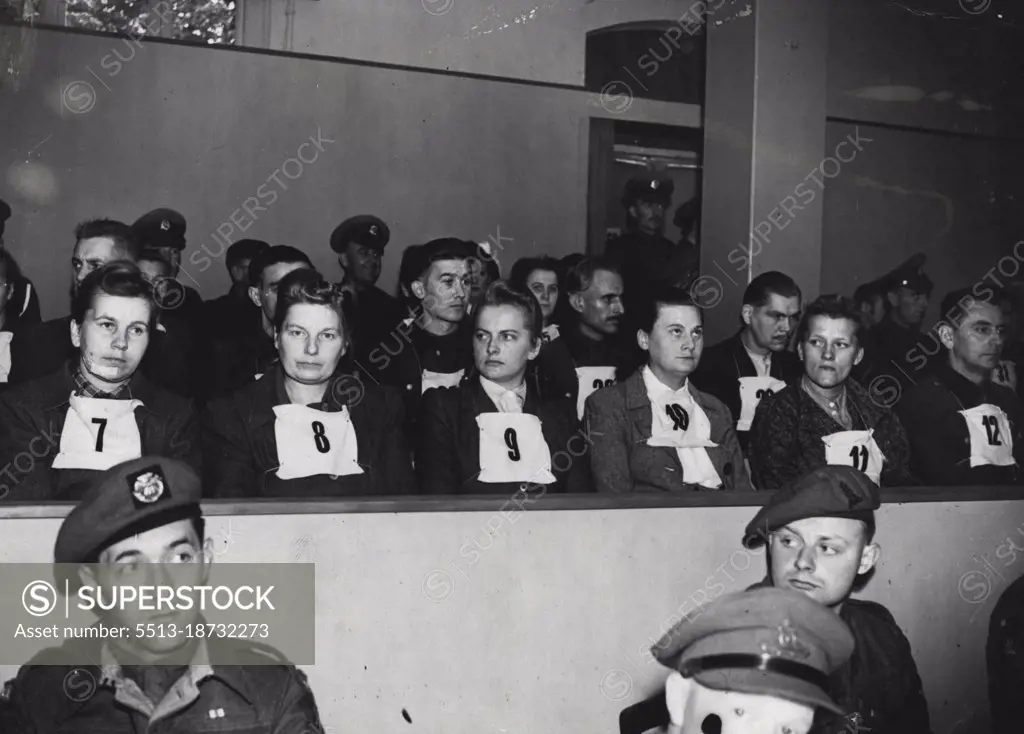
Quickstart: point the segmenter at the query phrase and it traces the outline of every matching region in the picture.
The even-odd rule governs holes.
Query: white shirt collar
[[[642,375],[649,398],[653,400],[660,397],[670,398],[671,397],[687,400],[692,400],[692,396],[689,390],[689,380],[687,379],[683,386],[676,390],[666,385],[654,374],[649,365],[642,369]]]
[[[512,392],[519,398],[520,406],[524,405],[526,397],[527,387],[525,381],[518,387],[511,391],[486,378],[482,375],[479,375],[480,383],[487,395],[498,409],[501,410],[501,398],[507,392]]]

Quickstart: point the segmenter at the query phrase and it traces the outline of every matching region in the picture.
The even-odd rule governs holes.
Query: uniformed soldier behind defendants
[[[848,661],[855,643],[849,628],[836,615],[798,593],[773,588],[727,594],[711,603],[696,619],[684,619],[662,637],[651,650],[657,660],[673,671],[666,683],[665,704],[669,713],[669,734],[691,734],[721,732],[806,734],[812,727],[816,711],[823,718],[833,718],[841,711],[828,693],[828,676]],[[628,709],[619,719],[622,731],[640,731]]]
[[[152,383],[139,369],[156,327],[158,312],[151,286],[133,263],[112,262],[91,273],[80,285],[73,302],[69,336],[77,351],[77,357],[50,375],[12,387],[0,399],[0,464],[12,467],[6,479],[11,499],[35,501],[79,499],[97,472],[150,452],[186,460],[198,469],[201,455],[197,422],[190,402]],[[29,451],[33,460],[23,469]]]
[[[533,295],[512,288],[502,281],[492,282],[473,316],[473,347],[475,374],[454,389],[429,391],[423,397],[417,431],[416,468],[424,494],[537,494],[588,491],[587,440],[580,434],[573,404],[563,396],[543,396],[528,375],[529,366],[541,349],[542,318],[539,305]]]
[[[1005,315],[997,303],[977,298],[969,288],[949,293],[942,301],[943,320],[936,328],[944,353],[933,358],[930,370],[916,378],[918,383],[899,397],[895,407],[909,437],[913,468],[927,485],[1019,485],[1023,476],[1021,468],[1023,440],[1021,406],[1016,394],[1009,388],[993,383],[993,370],[999,363],[1004,343]]]
[[[889,375],[889,381],[897,381],[904,390],[916,383],[927,361],[927,356],[920,347],[921,328],[934,284],[923,270],[926,259],[925,255],[919,253],[913,256],[878,281],[885,292],[889,308],[885,316],[872,331],[872,340],[864,360],[865,367],[855,375],[866,384],[881,375]]]
[[[185,236],[187,225],[185,218],[179,212],[165,208],[158,208],[144,214],[131,225],[131,232],[141,248],[157,249],[170,267],[170,279],[177,279],[181,269],[181,255],[186,246]],[[174,297],[177,302],[174,309],[184,319],[196,334],[205,334],[205,325],[203,319],[203,301],[198,291],[186,284],[179,284]]]
[[[776,492],[748,525],[744,535],[744,545],[751,549],[767,543],[768,578],[759,585],[794,590],[833,610],[849,626],[857,643],[850,661],[830,676],[829,691],[847,717],[845,722],[815,728],[818,732],[869,731],[873,734],[928,734],[930,730],[928,708],[909,642],[887,609],[880,604],[849,598],[853,590],[866,582],[882,553],[875,541],[875,511],[881,505],[878,487],[863,473],[847,466],[827,466],[814,470]]]
[[[0,731],[13,733],[71,731],[129,734],[146,731],[235,731],[299,734],[322,731],[315,701],[304,675],[268,646],[221,638],[181,636],[166,637],[92,637],[45,650],[21,668],[16,679],[8,684],[0,705]],[[132,584],[166,584],[166,564],[175,564],[174,582],[198,587],[207,583],[213,558],[200,507],[201,487],[197,474],[181,461],[149,456],[117,465],[96,477],[81,503],[63,520],[54,549],[55,564],[82,564],[71,589],[81,584],[103,587],[124,583],[126,571],[133,570]],[[98,626],[137,628],[137,624],[153,621],[154,612],[116,607],[102,613]],[[180,630],[203,621],[196,605],[160,618]],[[97,684],[88,699],[65,695],[70,676]]]
[[[622,276],[616,266],[604,259],[587,257],[580,260],[566,272],[564,296],[568,304],[562,336],[543,349],[537,364],[543,390],[549,394],[565,395],[576,404],[578,418],[582,420],[586,399],[598,389],[609,386],[631,374],[638,361],[635,336],[624,333],[626,309],[623,300],[624,288]]]
[[[331,249],[338,254],[338,262],[344,270],[342,285],[348,296],[348,311],[352,318],[351,337],[354,341],[377,344],[407,313],[398,300],[376,287],[381,271],[381,262],[385,248],[390,240],[390,230],[383,221],[373,215],[360,215],[344,220],[332,233],[330,240]]]
[[[403,431],[404,415],[401,397],[393,388],[384,388],[351,372],[345,359],[351,347],[340,286],[328,284],[316,270],[298,269],[280,280],[275,317],[275,341],[279,358],[272,371],[229,396],[209,404],[206,417],[205,458],[206,484],[217,497],[329,497],[386,494],[414,494],[416,489]]]
[[[803,372],[799,358],[787,349],[798,323],[802,304],[800,289],[790,277],[780,272],[770,271],[754,278],[744,292],[741,313],[742,326],[735,335],[706,349],[699,368],[693,375],[693,382],[699,389],[716,397],[726,405],[736,422],[737,433],[744,452],[748,451],[749,433],[756,409],[762,397],[779,392],[788,384],[795,384]]]
[[[204,320],[211,338],[226,337],[236,337],[240,334],[252,335],[260,329],[260,310],[249,296],[249,267],[253,259],[270,248],[269,244],[261,240],[245,239],[235,243],[228,248],[225,255],[225,265],[231,280],[231,287],[228,293],[215,299],[204,301]]]

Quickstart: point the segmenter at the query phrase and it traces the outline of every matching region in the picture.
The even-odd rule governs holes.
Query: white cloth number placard
[[[11,344],[14,335],[12,332],[0,331],[0,383],[7,383],[11,367]]]
[[[971,448],[970,463],[972,468],[984,465],[1009,466],[1016,464],[1013,455],[1013,442],[1008,415],[999,407],[992,404],[984,403],[968,410],[959,411],[964,418],[968,428]]]
[[[274,406],[275,420],[275,436],[279,462],[277,476],[282,479],[291,479],[319,475],[344,476],[364,473],[359,465],[357,438],[347,407],[337,412],[325,412],[302,405],[291,404]]]
[[[454,373],[438,373],[423,369],[421,376],[421,394],[430,389],[439,388],[448,388],[457,387],[463,378],[464,370],[461,369]]]
[[[141,437],[134,413],[135,409],[143,404],[139,399],[124,400],[91,398],[72,395],[61,434],[60,449],[52,464],[53,469],[79,469],[104,470],[122,462],[142,457]]]
[[[780,391],[786,387],[786,383],[770,376],[762,377],[738,377],[740,390],[741,406],[740,416],[737,425],[737,431],[749,431],[757,408],[762,398]]]
[[[585,404],[587,398],[599,389],[613,385],[616,381],[616,368],[612,366],[589,366],[585,367],[576,367],[578,382],[578,397],[577,401],[578,419],[583,420]]]
[[[826,451],[826,463],[830,465],[847,465],[863,472],[877,484],[880,483],[880,474],[885,460],[884,456],[873,437],[873,430],[852,430],[838,432],[822,437]]]
[[[479,431],[479,454],[480,468],[479,481],[487,483],[528,482],[535,484],[550,484],[556,481],[551,471],[551,454],[543,435],[541,421],[537,416],[525,413],[484,413],[477,416]]]
[[[675,447],[682,467],[684,482],[714,488],[722,487],[722,482],[706,449],[718,446],[710,438],[710,422],[703,410],[689,396],[663,395],[652,401],[652,417],[651,438],[646,441],[649,446]]]
[[[998,366],[992,370],[992,382],[1016,391],[1017,385],[1016,363],[1006,360],[1001,360]]]

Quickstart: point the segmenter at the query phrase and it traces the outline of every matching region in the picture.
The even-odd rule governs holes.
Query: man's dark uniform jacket
[[[70,328],[70,316],[47,321],[27,328],[17,334],[11,345],[12,362],[9,383],[13,385],[54,373],[68,360],[78,358],[78,349],[71,343]],[[168,319],[167,331],[150,330],[150,342],[140,368],[153,382],[180,395],[192,398],[194,390],[194,341],[181,319]]]
[[[799,384],[793,384],[774,395],[767,396],[759,403],[750,432],[749,455],[754,484],[761,489],[777,489],[827,463],[823,436],[847,430],[830,417]],[[906,433],[895,412],[874,402],[863,387],[851,378],[846,381],[848,410],[852,421],[852,430],[874,430],[873,437],[885,459],[881,474],[881,486],[896,487],[920,485],[910,468],[910,447]]]
[[[16,678],[6,684],[0,697],[0,732],[7,734],[55,734],[59,732],[118,734],[231,731],[240,734],[307,734],[323,731],[316,705],[304,674],[265,646],[210,639],[211,658],[238,661],[231,665],[212,665],[212,674],[199,680],[197,698],[173,702],[169,714],[152,721],[125,692],[117,690],[122,681],[134,681],[138,686],[146,670],[122,668],[112,677],[107,677],[99,663],[100,639],[68,641],[63,647],[44,650],[20,669]],[[231,653],[213,652],[231,646]],[[212,711],[219,713],[216,719],[209,717]],[[77,664],[60,664],[70,659]]]
[[[347,406],[356,435],[358,451],[358,463],[365,473],[334,478],[322,475],[284,480],[277,477],[276,471],[280,465],[276,443],[274,406],[289,404],[281,368],[277,368],[229,396],[209,403],[204,416],[204,444],[206,448],[206,475],[204,483],[215,497],[327,497],[390,494],[411,495],[416,491],[409,454],[403,434],[403,407],[401,398],[393,389],[378,387],[364,376],[340,374],[333,378],[321,406],[314,406],[329,412],[338,412]]]
[[[260,313],[257,312],[255,325],[250,324],[233,338],[214,337],[211,342],[209,363],[203,374],[205,383],[198,397],[207,401],[228,396],[256,380],[256,375],[263,375],[271,371],[278,360],[278,353],[272,337],[268,336],[260,324]]]
[[[88,469],[52,469],[51,465],[60,450],[60,442],[72,392],[76,387],[70,365],[66,364],[51,375],[10,388],[0,398],[0,466],[7,468],[2,480],[6,485],[12,476],[16,479],[5,498],[20,501],[79,500],[88,487],[88,483],[102,472]],[[142,455],[157,455],[184,460],[198,472],[201,466],[202,456],[198,421],[190,401],[152,383],[140,370],[133,375],[123,395],[123,399],[136,398],[144,404],[135,409],[134,416],[139,429]],[[20,471],[26,456],[32,458],[27,472]]]
[[[607,245],[606,257],[621,269],[627,298],[634,300],[649,292],[651,288],[661,286],[673,286],[687,290],[699,273],[699,249],[691,246],[682,246],[662,236],[638,231],[623,234]]]
[[[943,348],[937,342],[937,337],[934,333],[924,334],[919,330],[906,328],[896,324],[888,315],[870,331],[870,337],[864,341],[865,353],[861,364],[854,371],[854,375],[867,386],[882,376],[887,376],[887,382],[879,382],[880,387],[895,381],[904,392],[921,380],[919,376],[926,373],[929,364],[942,359]]]
[[[904,393],[895,407],[910,441],[914,473],[927,485],[969,486],[974,485],[1019,485],[1024,478],[1021,468],[1024,457],[1021,406],[1015,393],[1008,388],[991,383],[979,386],[953,370],[947,362],[937,364],[919,379],[917,386]],[[958,412],[972,408],[983,403],[991,403],[1003,409],[1010,421],[1016,466],[985,465],[971,468],[969,431],[966,421]]]
[[[742,331],[704,350],[697,368],[692,376],[693,384],[700,390],[717,398],[725,404],[736,422],[740,419],[742,406],[739,385],[739,377],[756,377],[758,373],[743,344],[741,337]],[[772,352],[770,376],[790,384],[797,384],[803,373],[803,367],[797,355],[788,351]],[[749,431],[736,431],[744,454],[748,453]]]
[[[1001,595],[992,612],[986,648],[989,698],[993,729],[993,734],[1019,734],[1024,720],[1024,631],[1024,575],[1012,583]]]
[[[810,734],[852,734],[858,732],[869,732],[873,734],[931,734],[928,707],[909,643],[889,611],[883,606],[873,602],[848,599],[840,609],[839,616],[849,627],[855,639],[855,650],[848,662],[829,676],[829,694],[847,714],[842,718],[818,711]],[[638,734],[650,728],[667,725],[669,721],[663,692],[622,711],[620,715],[620,731],[624,734]],[[769,582],[763,581],[749,588],[770,586]]]
[[[350,318],[352,339],[357,351],[362,355],[367,355],[389,335],[408,314],[407,310],[400,301],[375,286],[359,290],[354,294],[346,291],[346,314]]]
[[[513,497],[522,485],[514,483],[487,483],[476,480],[480,472],[478,414],[499,412],[474,373],[456,388],[431,390],[425,394],[421,403],[416,454],[416,468],[423,494],[499,494]],[[547,485],[531,485],[527,492],[578,493],[593,491],[589,481],[589,445],[579,428],[574,405],[562,397],[542,398],[535,387],[528,381],[527,393],[522,412],[538,416],[541,421],[543,437],[552,455],[551,470],[557,481]],[[567,466],[561,455],[555,458],[562,451],[572,459]]]

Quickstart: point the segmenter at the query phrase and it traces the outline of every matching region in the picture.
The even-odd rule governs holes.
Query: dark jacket
[[[577,367],[598,366],[615,367],[617,380],[622,380],[636,369],[640,360],[635,351],[625,346],[623,338],[611,338],[598,342],[582,336],[577,328],[570,326],[560,329],[560,338],[543,345],[536,361],[536,377],[539,390],[546,396],[560,396],[568,399],[576,407],[579,393]]]
[[[874,734],[931,734],[928,707],[908,640],[887,609],[878,603],[849,599],[842,605],[839,615],[849,627],[855,639],[854,653],[848,662],[829,677],[829,694],[847,714],[843,718],[818,710],[810,734],[854,734],[859,731]],[[620,714],[620,731],[624,734],[640,734],[648,729],[669,724],[664,691],[629,707]],[[763,581],[749,588],[768,585]]]
[[[905,392],[916,384],[932,365],[943,360],[943,349],[934,330],[924,333],[917,329],[909,329],[896,324],[888,315],[870,331],[870,338],[864,341],[865,352],[861,363],[854,371],[854,377],[869,387],[872,380],[879,380],[878,385],[898,384],[901,391]]]
[[[741,416],[741,403],[739,377],[757,377],[757,371],[741,340],[742,329],[731,337],[705,349],[691,379],[698,389],[713,396],[726,405],[735,423]],[[799,359],[794,353],[784,351],[772,353],[770,375],[789,384],[798,384],[804,369]],[[747,431],[736,431],[743,451],[748,452],[749,435]]]
[[[1020,484],[1024,478],[1021,467],[1024,457],[1021,406],[1015,394],[1010,389],[994,384],[976,385],[955,371],[946,363],[942,363],[920,378],[917,385],[902,395],[895,407],[909,439],[914,473],[927,485],[955,486]],[[969,428],[959,411],[972,408],[983,403],[992,403],[1005,411],[1011,425],[1016,466],[1001,466],[987,465],[971,468]]]
[[[34,325],[41,322],[39,299],[37,290],[29,279],[21,277],[12,286],[13,290],[6,308],[8,318],[14,318],[24,326]]]
[[[988,685],[993,734],[1019,734],[1024,720],[1024,631],[1024,576],[1016,580],[1002,593],[991,615],[986,650]],[[1024,524],[1019,530],[1024,535]]]
[[[655,287],[670,285],[684,289],[688,289],[699,272],[699,249],[688,244],[684,246],[673,242],[663,236],[634,231],[623,234],[609,243],[606,252],[606,257],[619,267],[624,279],[626,297],[634,301]]]
[[[826,452],[822,437],[846,430],[830,416],[798,385],[791,385],[774,395],[766,396],[758,406],[750,432],[749,457],[754,484],[762,489],[777,489],[814,469],[826,465]],[[852,421],[852,430],[874,430],[873,437],[885,458],[881,475],[881,485],[890,487],[913,486],[920,483],[910,470],[910,448],[906,434],[896,414],[891,409],[874,404],[864,388],[850,378],[846,381],[848,408]]]
[[[274,406],[291,404],[284,387],[284,372],[278,367],[230,396],[211,402],[204,413],[203,426],[206,474],[205,486],[212,497],[323,497],[415,494],[416,488],[408,451],[401,428],[403,421],[402,402],[396,393],[357,376],[340,374],[334,378],[325,395],[324,410],[337,413],[347,406],[356,435],[358,462],[364,473],[333,478],[323,475],[281,480],[275,473],[280,464],[276,439]]]
[[[278,353],[272,338],[268,336],[257,321],[257,327],[244,329],[234,337],[215,336],[211,337],[209,358],[200,397],[208,401],[229,396],[255,381],[257,375],[267,374],[272,370],[278,359]]]
[[[409,444],[415,446],[419,432],[416,425],[420,412],[419,407],[422,396],[422,376],[424,369],[431,369],[432,360],[439,359],[446,368],[431,371],[452,374],[462,369],[464,379],[471,370],[473,362],[470,321],[468,316],[450,338],[441,338],[450,352],[442,355],[432,354],[419,355],[417,344],[435,340],[410,319],[404,320],[372,347],[366,343],[362,344],[356,357],[357,369],[375,383],[396,388],[403,397],[405,416],[406,437]]]
[[[101,472],[87,469],[52,469],[51,465],[60,450],[61,435],[75,384],[68,364],[50,375],[9,389],[0,398],[0,465],[5,467],[3,477],[5,483],[12,479],[6,499],[20,501],[79,500],[86,489],[89,481]],[[144,402],[133,412],[141,439],[141,455],[157,455],[185,460],[197,471],[201,471],[201,453],[199,427],[191,402],[156,385],[137,370],[129,383],[130,396]]]
[[[597,491],[611,493],[665,491],[717,491],[696,485],[682,483],[683,469],[676,448],[648,446],[646,442],[651,436],[652,410],[641,370],[637,370],[625,381],[598,391],[587,399],[585,423],[587,433],[593,442],[591,449],[591,467]],[[723,484],[722,490],[752,490],[729,410],[717,399],[690,386],[693,399],[704,410],[711,424],[710,438],[717,446],[706,450]]]
[[[70,340],[70,316],[47,321],[27,328],[16,335],[11,347],[12,365],[9,380],[10,384],[18,384],[57,372],[69,360],[78,359],[78,351]],[[192,397],[194,373],[193,367],[194,343],[192,336],[180,320],[175,320],[167,325],[167,331],[151,330],[150,342],[140,368],[153,382],[179,395]]]
[[[400,301],[376,287],[371,287],[360,291],[353,297],[349,293],[347,300],[348,312],[351,316],[351,325],[352,337],[357,353],[365,357],[408,315],[407,310]]]
[[[498,412],[475,373],[456,388],[431,390],[425,394],[421,403],[416,452],[416,469],[422,492],[426,494],[501,494],[511,497],[519,491],[521,485],[513,483],[487,483],[476,480],[480,470],[480,438],[476,417],[481,414]],[[551,470],[557,481],[547,485],[532,485],[528,491],[550,493],[582,493],[591,491],[587,454],[590,447],[578,424],[573,405],[563,398],[543,399],[529,386],[522,412],[540,417],[543,436],[552,456]]]
[[[98,640],[76,641],[42,652],[21,668],[16,678],[8,682],[0,699],[0,732],[24,734],[55,734],[62,732],[117,734],[230,731],[234,734],[306,734],[323,731],[314,697],[303,673],[276,655],[270,656],[280,664],[267,664],[268,655],[255,646],[246,647],[222,641],[218,645],[235,645],[230,659],[239,661],[236,665],[213,665],[211,675],[202,679],[192,694],[175,702],[172,713],[152,721],[128,691],[117,691],[115,679],[105,677],[99,665],[86,662],[100,660]],[[69,655],[82,663],[77,665],[53,664],[68,659],[67,648],[73,645],[82,650]],[[210,717],[210,711],[224,711],[216,724]],[[74,688],[75,694],[54,695],[55,691],[70,691]]]

